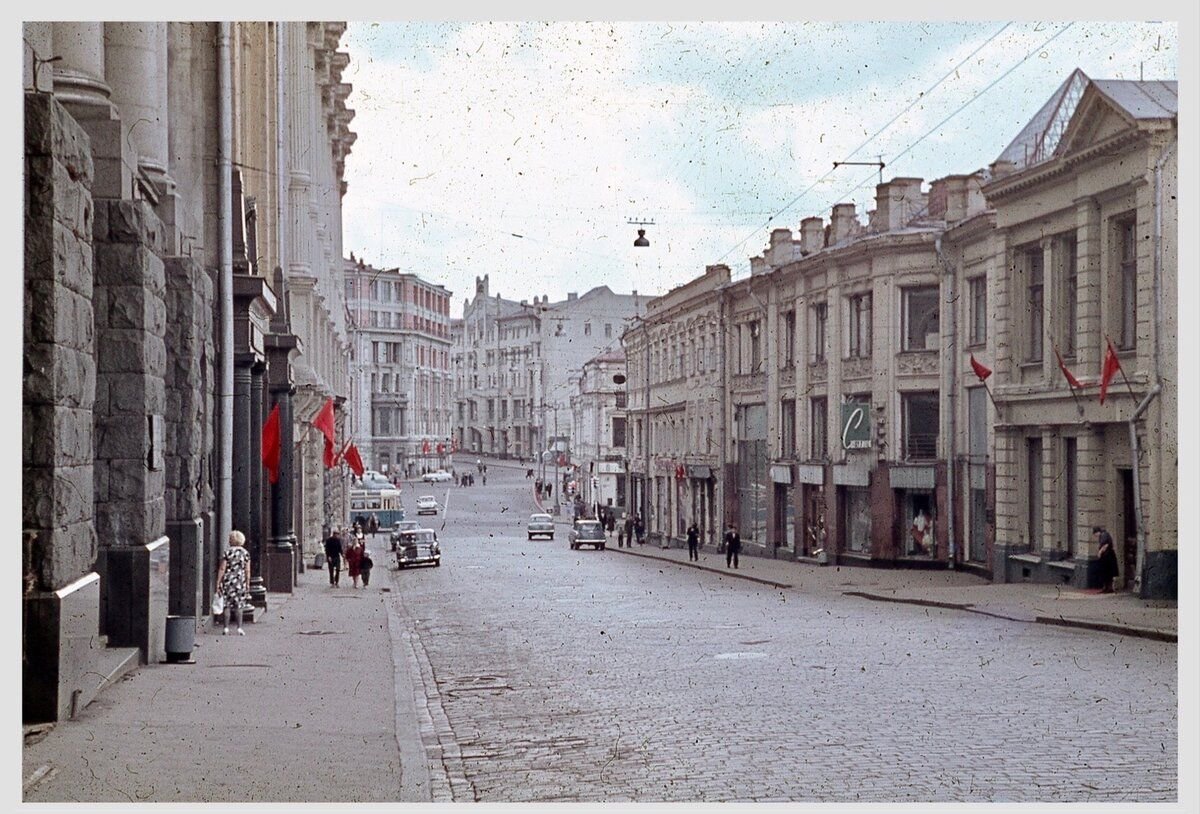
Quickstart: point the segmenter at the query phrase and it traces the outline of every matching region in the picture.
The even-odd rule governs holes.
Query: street
[[[444,776],[432,778],[436,798],[490,801],[783,801],[1160,801],[1176,799],[1176,645],[1026,624],[951,611],[804,593],[621,554],[614,539],[606,551],[569,550],[563,525],[553,540],[526,540],[525,523],[534,507],[523,467],[493,464],[486,487],[413,486],[404,499],[434,492],[449,508],[437,518],[443,566],[388,573],[393,589],[387,601],[414,677],[418,715],[433,764],[444,768]]]

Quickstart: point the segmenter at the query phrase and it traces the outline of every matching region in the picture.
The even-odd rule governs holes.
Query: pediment
[[[1057,156],[1064,156],[1083,151],[1112,137],[1136,127],[1136,122],[1128,113],[1112,103],[1093,86],[1088,86],[1063,134],[1055,154]]]

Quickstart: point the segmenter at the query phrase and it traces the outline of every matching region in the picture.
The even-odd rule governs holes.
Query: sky
[[[1171,22],[1000,21],[911,23],[827,22],[352,22],[341,43],[352,59],[342,78],[350,84],[356,141],[346,165],[343,248],[377,267],[398,267],[447,286],[454,293],[452,314],[458,317],[478,275],[490,274],[491,292],[516,300],[548,294],[553,301],[601,284],[623,293],[659,294],[703,273],[706,264],[726,263],[736,278],[749,273],[749,258],[762,252],[774,227],[798,231],[801,218],[828,215],[835,203],[854,202],[862,220],[873,203],[879,170],[870,166],[832,167],[835,161],[884,161],[883,177],[933,178],[976,171],[993,161],[1076,66],[1095,79],[1177,79],[1178,24]],[[627,221],[646,220],[650,248],[635,248],[636,228]]]

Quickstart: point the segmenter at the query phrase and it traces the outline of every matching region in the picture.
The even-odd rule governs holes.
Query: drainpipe
[[[219,184],[220,286],[220,350],[221,368],[219,388],[220,456],[218,531],[218,545],[223,549],[232,527],[233,384],[234,327],[233,322],[232,197],[232,172],[231,168],[232,136],[231,23],[221,21],[218,25],[219,136],[218,154]]]
[[[1153,365],[1154,385],[1139,404],[1128,421],[1131,450],[1131,459],[1137,539],[1136,561],[1133,590],[1140,595],[1146,552],[1146,533],[1142,511],[1139,462],[1140,452],[1137,437],[1136,422],[1157,394],[1161,393],[1160,342],[1162,311],[1161,295],[1162,253],[1162,214],[1163,202],[1162,171],[1169,154],[1177,146],[1177,139],[1173,139],[1163,150],[1155,164],[1154,173],[1154,260],[1153,264],[1154,326]]]
[[[721,505],[722,520],[718,525],[715,536],[719,551],[723,550],[723,532],[731,518],[725,516],[730,500],[729,489],[733,488],[726,476],[728,471],[727,460],[731,457],[729,453],[728,424],[730,420],[729,411],[729,383],[727,371],[727,318],[726,314],[728,302],[727,290],[718,288],[718,307],[720,347],[720,406],[721,410],[720,433],[720,450],[719,463],[723,487]]]
[[[947,525],[949,569],[955,569],[957,549],[955,532],[954,489],[957,471],[956,398],[956,393],[958,385],[957,364],[959,353],[955,349],[947,355],[948,383],[946,390],[946,398],[948,403],[947,416],[948,448],[947,463],[948,467],[947,488]],[[946,276],[947,282],[946,302],[950,304],[949,313],[949,335],[951,339],[951,349],[956,348],[957,330],[957,278],[955,270],[943,254],[941,233],[934,238],[935,252]]]

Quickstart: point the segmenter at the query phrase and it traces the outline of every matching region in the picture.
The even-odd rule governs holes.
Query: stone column
[[[293,397],[296,392],[291,379],[290,355],[299,349],[299,343],[293,334],[271,334],[266,339],[268,359],[270,403],[272,407],[279,406],[280,440],[279,480],[270,487],[271,534],[262,568],[267,590],[276,592],[291,593],[293,588],[295,537],[293,530],[293,475],[295,467],[293,429]]]
[[[250,590],[252,604],[265,610],[267,606],[267,594],[262,574],[265,526],[263,522],[264,467],[261,462],[261,429],[267,417],[265,406],[266,396],[264,382],[266,367],[261,361],[251,367],[250,404],[251,421],[249,458],[251,462],[250,477],[250,519],[247,533],[250,540],[250,548],[252,576]]]
[[[78,118],[109,117],[112,110],[110,86],[106,83],[104,29],[104,22],[54,22],[53,27],[54,55],[62,58],[53,67],[54,96]],[[41,70],[50,70],[48,66]]]
[[[160,192],[171,189],[173,184],[167,174],[168,158],[168,105],[165,97],[167,64],[167,24],[163,22],[110,22],[104,24],[105,41],[104,50],[106,77],[112,86],[112,100],[118,107],[129,139],[137,150],[137,165],[149,178]]]

